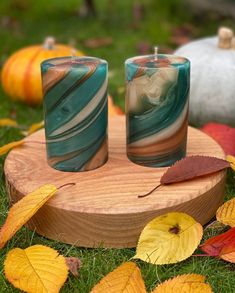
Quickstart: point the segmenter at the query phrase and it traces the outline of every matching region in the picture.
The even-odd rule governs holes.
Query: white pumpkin
[[[191,82],[189,120],[190,124],[200,126],[208,122],[215,122],[226,123],[231,125],[235,125],[235,48],[232,48],[232,44],[234,44],[233,33],[230,29],[224,28],[220,28],[218,36],[196,40],[185,45],[176,50],[175,54],[188,58],[191,63]]]

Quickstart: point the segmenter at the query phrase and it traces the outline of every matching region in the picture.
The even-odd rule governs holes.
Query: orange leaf
[[[43,206],[47,200],[55,194],[57,190],[56,186],[49,184],[43,186],[30,193],[24,197],[11,207],[6,220],[3,226],[0,231],[0,249],[4,246],[8,240],[12,238],[15,233],[37,212],[39,208]]]
[[[219,235],[211,238],[205,241],[200,247],[200,249],[210,256],[215,256],[220,257],[222,252],[224,248],[225,247],[232,243],[235,238],[235,228],[232,228],[226,232]]]
[[[216,217],[218,221],[226,225],[228,225],[232,227],[235,227],[235,198],[232,199],[226,202],[220,207],[219,208],[216,213]]]
[[[174,278],[166,281],[156,287],[152,292],[153,293],[179,293],[183,292],[188,293],[212,293],[212,289],[211,289],[210,285],[205,283],[205,276],[200,275],[196,274],[184,274],[186,275],[181,275],[177,276]]]
[[[4,155],[5,154],[12,149],[19,146],[23,145],[26,142],[23,140],[18,140],[20,141],[15,141],[7,144],[1,147],[0,148],[0,155]]]
[[[49,247],[40,245],[35,245],[24,249],[16,248],[9,251],[7,255],[6,259],[4,263],[4,270],[6,277],[15,287],[20,289],[25,292],[34,293],[58,293],[65,282],[67,278],[68,274],[68,269],[66,264],[65,259],[62,255],[59,255],[57,251]]]
[[[146,293],[145,285],[143,280],[141,274],[140,270],[136,264],[132,262],[126,262],[107,275],[92,289],[90,293],[107,293],[111,292],[120,293],[132,293],[130,292]]]
[[[77,277],[79,276],[79,272],[78,272],[81,266],[81,262],[79,258],[73,257],[67,257],[65,258],[66,262],[67,266],[68,266],[69,270],[73,276]]]

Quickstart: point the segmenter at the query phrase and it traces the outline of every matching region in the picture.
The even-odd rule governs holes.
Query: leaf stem
[[[149,195],[150,195],[161,186],[163,185],[161,183],[155,187],[150,191],[147,193],[142,195],[138,195],[138,198],[143,198],[148,196]]]
[[[62,185],[59,187],[57,188],[60,189],[67,186],[71,186],[72,185],[73,186],[77,184],[73,182],[69,183],[66,183]]]

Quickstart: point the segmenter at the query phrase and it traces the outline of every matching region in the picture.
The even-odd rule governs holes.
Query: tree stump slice
[[[138,198],[137,196],[146,193],[159,184],[160,178],[167,168],[148,168],[134,164],[127,159],[125,149],[125,121],[124,116],[117,116],[110,119],[109,126],[109,160],[104,166],[92,171],[75,173],[58,171],[53,169],[47,164],[45,144],[30,143],[30,141],[44,142],[45,138],[43,129],[26,138],[26,144],[11,151],[6,159],[4,168],[9,197],[12,204],[30,192],[47,183],[51,183],[60,186],[67,183],[76,183],[76,185],[62,188],[47,202],[27,224],[30,229],[35,229],[37,233],[46,237],[78,246],[91,247],[96,247],[100,246],[117,248],[134,247],[143,228],[150,220],[159,215],[172,211],[181,211],[189,214],[202,224],[206,223],[214,216],[217,209],[223,201],[226,175],[226,171],[221,171],[211,175],[181,183],[161,187],[146,198]],[[211,138],[199,130],[189,127],[187,155],[209,155],[224,158],[224,153],[220,146]]]

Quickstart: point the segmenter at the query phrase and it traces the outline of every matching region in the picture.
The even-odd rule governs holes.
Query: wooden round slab
[[[162,187],[146,198],[140,198],[136,196],[148,192],[159,183],[161,175],[165,172],[166,168],[148,168],[134,164],[127,159],[125,151],[125,122],[123,116],[111,117],[109,133],[109,160],[105,165],[98,169],[92,171],[72,173],[57,171],[48,166],[46,159],[46,153],[45,144],[29,143],[10,151],[5,163],[5,173],[8,190],[11,201],[15,202],[33,190],[47,183],[52,183],[59,187],[66,183],[75,182],[76,186],[68,186],[60,189],[54,197],[47,202],[29,222],[28,227],[35,230],[40,234],[49,238],[79,246],[92,247],[98,246],[123,248],[135,246],[141,231],[148,221],[159,215],[171,211],[182,211],[191,215],[198,221],[205,225],[214,215],[216,210],[223,200],[224,195],[225,179],[226,172],[222,171],[206,177]],[[196,129],[189,128],[188,145],[187,155],[209,155],[223,158],[224,154],[219,145],[207,135]],[[44,142],[44,130],[40,130],[25,140]]]

